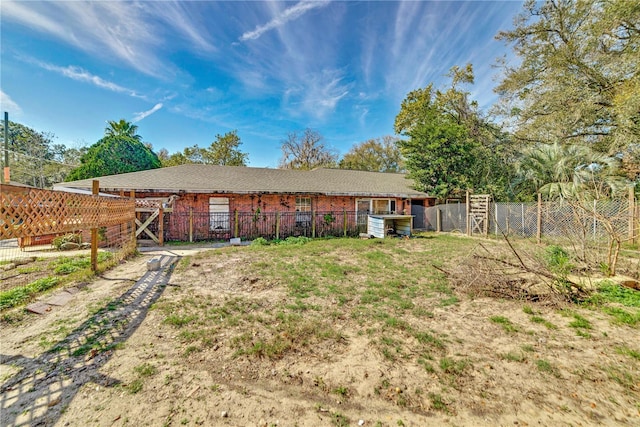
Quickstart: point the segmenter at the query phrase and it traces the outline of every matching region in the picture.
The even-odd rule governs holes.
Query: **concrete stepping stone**
[[[37,302],[29,305],[26,308],[27,311],[41,315],[51,311],[52,307],[48,304],[41,302]]]
[[[63,291],[53,296],[49,299],[44,302],[48,304],[50,305],[61,306],[62,306],[66,305],[73,297],[73,295],[67,291]]]

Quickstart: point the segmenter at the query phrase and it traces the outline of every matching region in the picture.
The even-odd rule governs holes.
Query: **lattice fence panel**
[[[31,236],[39,236],[58,233],[64,233],[93,228],[106,227],[129,222],[135,219],[135,200],[89,195],[3,185],[0,192],[0,240]]]

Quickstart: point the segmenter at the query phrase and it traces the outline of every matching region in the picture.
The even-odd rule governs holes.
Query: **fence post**
[[[132,235],[131,239],[134,244],[136,243],[136,225],[135,221],[136,217],[135,210],[135,190],[130,190],[130,194],[129,196],[134,202],[134,219],[131,223],[131,229]]]
[[[234,211],[234,222],[235,220],[234,227],[234,237],[237,238],[239,234],[239,225],[238,220],[239,216],[238,211],[236,208]]]
[[[597,202],[595,199],[593,202],[593,214],[594,212],[593,219],[593,229],[592,231],[593,237],[595,240],[596,235],[597,221],[597,215],[596,217],[597,209]]]
[[[635,204],[635,200],[634,187],[629,187],[628,194],[629,200],[628,204],[629,214],[629,224],[628,237],[632,244],[636,242],[635,223],[635,211],[636,213]]]
[[[276,212],[276,239],[280,240],[280,212]]]
[[[442,230],[442,212],[440,209],[436,209],[436,232],[441,232]]]
[[[159,218],[158,228],[158,232],[159,246],[163,246],[164,244],[164,209],[162,205],[162,202],[160,202],[159,213],[158,220]]]
[[[539,245],[541,242],[541,236],[542,214],[542,198],[541,193],[538,193],[537,198],[538,198],[537,209],[537,230],[536,234],[537,242]]]
[[[471,235],[470,220],[470,191],[467,190],[466,193],[466,233],[469,237]]]
[[[97,260],[98,238],[98,230],[97,225],[99,224],[94,224],[95,226],[91,228],[91,255],[90,253],[92,271],[97,271]],[[99,180],[92,180],[92,195],[98,195],[99,191]],[[98,210],[95,215],[96,221],[98,220],[100,208],[98,204]]]
[[[312,238],[315,238],[316,236],[316,212],[314,209],[312,212]]]
[[[193,241],[193,208],[191,205],[189,208],[189,242],[192,243]]]
[[[505,217],[505,224],[506,232],[505,230],[506,235],[510,235],[510,230],[509,217],[511,213],[510,207],[507,207],[507,213]]]
[[[346,237],[347,237],[347,227],[348,223],[347,219],[346,208],[343,208],[343,236]]]

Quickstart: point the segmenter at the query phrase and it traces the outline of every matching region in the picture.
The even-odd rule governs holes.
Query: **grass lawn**
[[[101,369],[101,374],[117,380],[117,385],[96,388],[94,383],[83,384],[77,397],[60,414],[61,425],[133,425],[338,426],[357,425],[362,420],[366,426],[437,425],[447,421],[453,425],[557,425],[601,423],[612,425],[632,425],[640,423],[640,297],[609,286],[585,303],[554,305],[529,301],[469,296],[451,284],[443,271],[451,271],[477,249],[481,241],[458,236],[433,234],[413,239],[339,239],[299,240],[284,244],[226,248],[201,252],[181,258],[162,296],[151,307],[143,323],[126,342],[110,350],[110,359]],[[498,240],[482,240],[483,250],[501,254],[506,246]]]

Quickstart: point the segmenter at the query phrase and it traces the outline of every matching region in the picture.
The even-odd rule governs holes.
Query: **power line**
[[[34,156],[17,151],[11,150],[2,149],[3,152],[6,152],[19,156],[27,157],[33,159],[45,162],[58,164],[64,166],[68,167],[75,168],[79,166],[79,164],[68,164],[54,160],[46,159],[44,159],[40,157]]]

